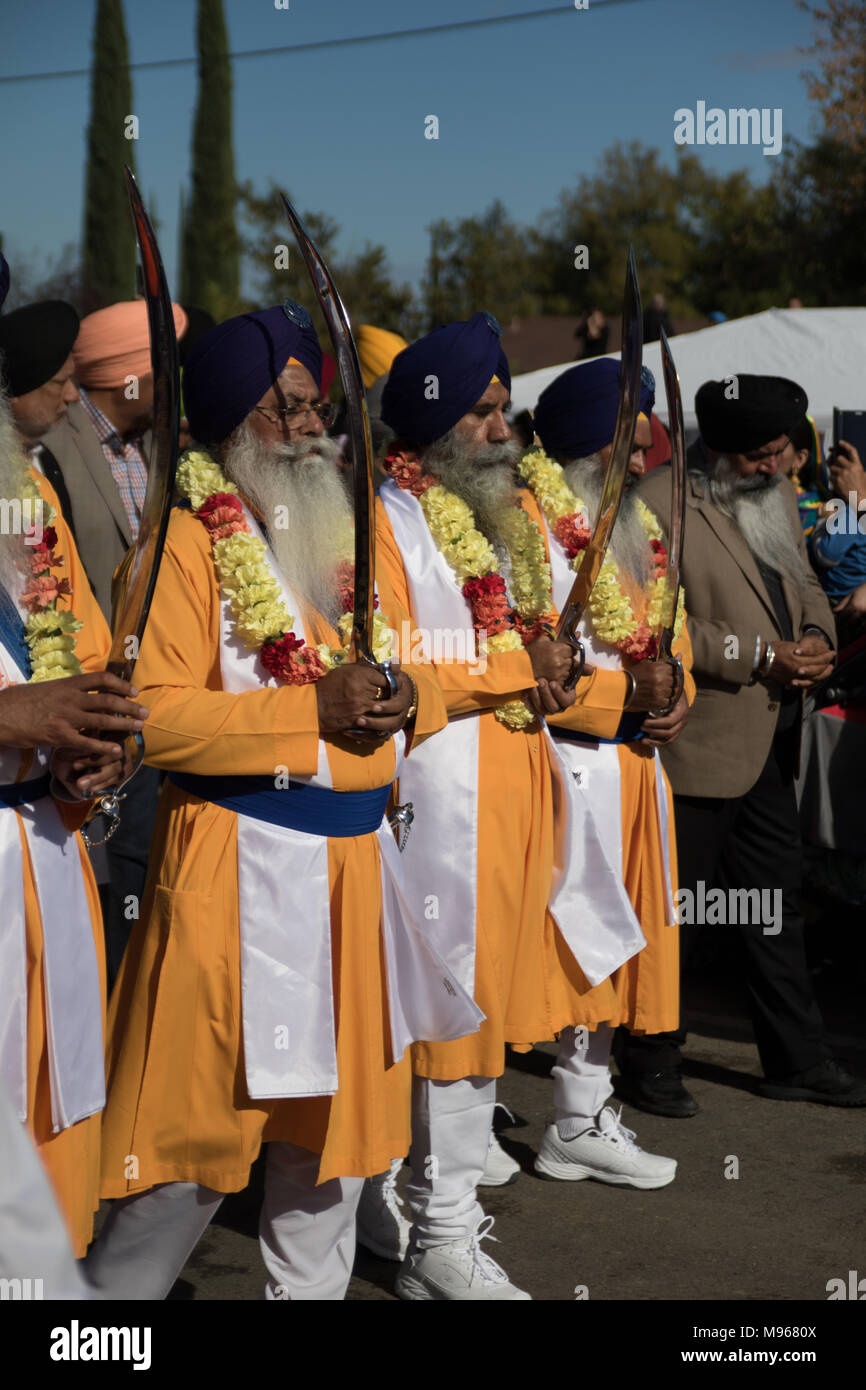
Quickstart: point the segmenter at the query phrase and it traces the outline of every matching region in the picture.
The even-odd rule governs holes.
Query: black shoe
[[[804,1100],[842,1107],[866,1107],[866,1080],[852,1076],[836,1059],[830,1058],[805,1071],[777,1080],[767,1079],[759,1085],[759,1093],[764,1097],[781,1100]]]
[[[618,1094],[629,1103],[648,1113],[676,1118],[691,1117],[698,1113],[700,1108],[693,1096],[683,1086],[679,1072],[675,1070],[663,1070],[652,1073],[624,1073],[619,1077]]]

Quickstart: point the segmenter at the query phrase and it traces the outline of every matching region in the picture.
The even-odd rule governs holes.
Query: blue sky
[[[271,54],[234,63],[235,154],[238,177],[262,186],[271,176],[285,185],[302,208],[326,211],[342,225],[342,247],[359,250],[367,240],[385,244],[396,276],[418,283],[427,251],[427,227],[434,218],[471,215],[499,196],[519,222],[532,223],[579,173],[592,172],[600,152],[617,140],[639,139],[674,159],[674,110],[705,100],[710,107],[782,107],[784,136],[808,137],[815,121],[800,74],[807,61],[797,49],[810,43],[813,21],[790,0],[590,0],[585,12],[563,0],[560,13],[519,23],[298,54]],[[87,78],[0,84],[2,202],[0,229],[7,258],[39,268],[80,235],[88,97]],[[364,0],[289,0],[288,10],[277,10],[272,0],[225,0],[232,50],[262,48],[550,8],[544,0]],[[190,66],[133,73],[133,108],[141,123],[136,152],[141,187],[158,218],[169,281],[175,283],[178,195],[188,172],[196,71]],[[0,76],[87,67],[95,3],[91,0],[1,0]],[[195,0],[124,0],[132,62],[194,55]],[[762,180],[774,164],[758,147],[704,147],[695,151],[718,172],[743,167]],[[424,139],[424,119],[434,113],[440,120],[440,140]]]

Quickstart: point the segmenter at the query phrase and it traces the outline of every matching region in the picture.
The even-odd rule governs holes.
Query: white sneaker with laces
[[[410,1301],[531,1301],[531,1296],[510,1283],[507,1275],[494,1260],[480,1250],[480,1240],[487,1238],[495,1240],[490,1233],[494,1218],[486,1215],[471,1236],[446,1244],[417,1251],[405,1259],[397,1275],[395,1290],[400,1298]]]
[[[485,1169],[478,1185],[484,1187],[497,1187],[511,1184],[516,1181],[521,1170],[519,1163],[508,1154],[501,1146],[493,1130],[491,1129]]]
[[[600,1112],[594,1125],[574,1138],[563,1140],[555,1123],[547,1126],[534,1166],[536,1172],[547,1178],[565,1181],[575,1181],[588,1178],[615,1185],[629,1185],[643,1190],[664,1187],[673,1181],[677,1170],[677,1160],[644,1152],[634,1141],[635,1132],[626,1128],[620,1121],[621,1113],[606,1105]]]
[[[397,1176],[403,1163],[401,1159],[392,1161],[389,1173],[383,1178],[369,1180],[364,1183],[357,1211],[356,1224],[357,1242],[382,1259],[400,1262],[406,1257],[410,1235],[410,1224],[403,1213],[404,1202],[396,1187]]]

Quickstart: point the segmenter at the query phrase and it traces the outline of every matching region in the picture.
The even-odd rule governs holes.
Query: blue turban
[[[534,414],[534,428],[546,452],[572,459],[589,457],[611,443],[614,436],[619,397],[620,362],[606,357],[578,364],[561,374],[540,395]],[[641,371],[640,411],[649,416],[655,401],[655,380],[649,369],[645,367]]]
[[[423,448],[447,433],[481,399],[495,374],[510,394],[510,370],[500,342],[502,328],[491,314],[479,310],[467,321],[454,322],[437,329],[410,345],[394,359],[381,397],[381,417],[405,444]]]
[[[308,312],[294,301],[286,300],[283,305],[231,318],[210,331],[198,341],[188,357],[183,376],[183,392],[186,413],[193,438],[203,444],[217,444],[228,438],[275,383],[292,357],[305,366],[318,386],[321,380],[322,352]]]
[[[7,261],[0,251],[0,307],[1,309],[9,290],[10,284],[10,270]]]

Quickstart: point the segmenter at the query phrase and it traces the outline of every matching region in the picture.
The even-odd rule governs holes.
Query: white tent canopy
[[[686,433],[693,436],[698,430],[693,404],[697,389],[708,379],[720,380],[738,373],[785,376],[804,386],[810,403],[808,409],[820,433],[831,429],[833,406],[866,410],[866,308],[833,308],[829,309],[769,310],[670,339],[680,381]],[[519,376],[512,380],[512,399],[515,411],[533,408],[542,390],[573,363],[566,363]],[[667,422],[667,414],[658,343],[646,344],[643,360],[656,376],[656,413]]]

